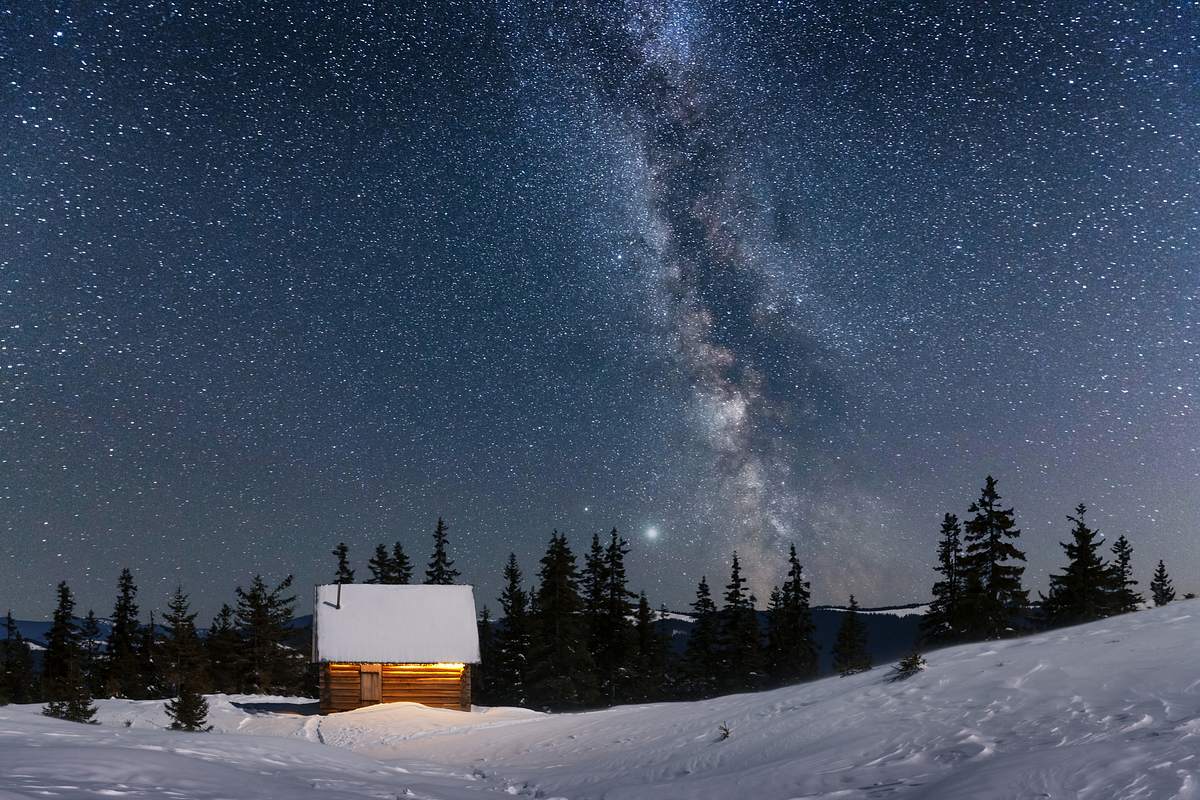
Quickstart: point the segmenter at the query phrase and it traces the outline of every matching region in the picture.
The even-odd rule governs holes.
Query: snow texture
[[[1200,800],[1200,602],[1188,601],[1078,627],[1013,640],[960,646],[927,653],[928,669],[902,682],[888,683],[886,669],[756,694],[735,695],[701,702],[628,706],[590,713],[545,715],[520,709],[480,709],[470,713],[398,703],[321,717],[310,714],[314,701],[290,698],[212,695],[212,734],[166,732],[162,702],[99,701],[101,725],[87,726],[43,718],[37,706],[0,707],[0,798],[295,798],[421,798],[433,800],[503,797],[585,800],[798,800],[805,797],[844,800],[1030,800],[1037,798],[1096,800]]]
[[[334,662],[425,663],[478,663],[480,659],[473,587],[466,585],[418,585],[335,584],[317,586],[314,601],[314,660]]]

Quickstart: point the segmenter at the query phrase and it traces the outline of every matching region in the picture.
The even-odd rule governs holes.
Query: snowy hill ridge
[[[543,715],[512,708],[470,714],[399,704],[322,717],[277,713],[298,700],[215,697],[212,734],[164,732],[161,702],[101,701],[100,726],[83,726],[42,718],[35,707],[0,707],[0,798],[127,796],[197,798],[422,798],[438,800],[512,796],[590,800],[729,800],[916,798],[935,800],[1046,798],[1199,800],[1200,782],[1200,603],[1186,602],[1019,639],[951,647],[927,654],[928,669],[905,681],[888,683],[886,668],[772,691],[696,702],[621,707],[590,713]],[[717,731],[722,724],[732,732],[724,741]]]

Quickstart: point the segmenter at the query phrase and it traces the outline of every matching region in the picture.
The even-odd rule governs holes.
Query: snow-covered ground
[[[99,726],[82,726],[42,718],[35,707],[0,707],[0,797],[323,798],[425,798],[451,800],[496,796],[618,800],[691,798],[754,800],[778,798],[921,798],[925,800],[1040,798],[1151,798],[1200,800],[1200,602],[1190,601],[1076,628],[1003,642],[963,646],[930,653],[928,670],[904,682],[888,683],[885,668],[849,678],[832,678],[797,687],[702,702],[632,706],[582,714],[544,715],[518,709],[490,709],[470,714],[399,704],[322,717],[303,715],[311,701],[280,698],[214,696],[211,734],[167,732],[160,702],[102,701]],[[732,733],[723,741],[717,730],[724,723]]]

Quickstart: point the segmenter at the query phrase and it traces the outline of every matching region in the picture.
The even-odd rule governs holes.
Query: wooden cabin
[[[319,665],[320,709],[321,714],[350,710],[379,703],[408,701],[436,707],[471,710],[471,667],[480,661],[473,587],[462,585],[422,585],[332,584],[316,586],[313,620],[313,661]]]

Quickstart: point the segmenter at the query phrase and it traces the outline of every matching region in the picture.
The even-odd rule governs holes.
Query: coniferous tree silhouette
[[[284,694],[294,690],[299,682],[296,665],[290,651],[283,644],[292,621],[295,596],[287,594],[293,582],[293,576],[289,575],[273,588],[268,587],[261,575],[255,575],[248,590],[237,586],[237,604],[235,618],[241,644],[239,672],[242,677],[244,691],[253,693]]]
[[[471,672],[472,686],[474,696],[479,698],[479,702],[483,704],[491,704],[495,689],[493,672],[495,647],[494,634],[494,625],[489,607],[484,603],[477,624],[477,632],[479,644],[480,664]]]
[[[392,558],[386,546],[382,544],[377,544],[373,555],[368,561],[368,568],[373,576],[366,582],[374,584],[391,584],[396,583]]]
[[[47,694],[51,696],[61,692],[61,686],[67,677],[70,662],[80,660],[79,630],[74,621],[75,598],[67,583],[63,581],[57,585],[57,602],[45,643],[46,647],[42,659],[42,674]]]
[[[768,645],[771,675],[776,682],[789,682],[814,677],[817,670],[817,647],[813,639],[814,629],[810,606],[810,584],[804,577],[794,544],[789,547],[788,572],[782,586],[773,590],[768,617]]]
[[[681,674],[679,670],[680,658],[674,650],[672,642],[673,633],[669,627],[670,613],[664,602],[659,607],[657,613],[655,631],[662,660],[662,683],[659,694],[655,699],[662,700],[676,699],[679,695]]]
[[[1151,595],[1155,606],[1163,606],[1175,600],[1176,596],[1172,582],[1166,570],[1164,562],[1160,559],[1150,584]]]
[[[590,545],[590,549],[584,557],[584,566],[580,576],[580,588],[588,640],[587,645],[594,661],[599,666],[607,642],[606,629],[607,618],[606,614],[607,580],[604,549],[598,533],[594,533]],[[604,668],[598,666],[598,671],[602,684],[604,680]]]
[[[350,567],[348,555],[348,545],[344,542],[339,542],[331,552],[337,559],[334,583],[339,584],[350,584],[354,583],[354,579],[355,571]]]
[[[696,597],[691,606],[695,618],[686,643],[683,664],[684,693],[688,696],[702,698],[714,695],[720,684],[721,671],[720,632],[718,612],[705,577],[702,576],[697,587]]]
[[[4,622],[4,635],[0,642],[0,704],[10,703],[28,703],[34,700],[35,692],[35,682],[31,651],[20,632],[9,609]]]
[[[402,585],[406,585],[411,583],[413,572],[413,565],[411,560],[403,548],[402,543],[398,541],[393,544],[391,562],[392,578],[395,584]]]
[[[927,664],[925,660],[918,651],[914,651],[901,659],[897,664],[893,666],[888,676],[889,682],[896,682],[905,680],[917,674],[926,668]]]
[[[104,687],[105,667],[101,648],[103,644],[100,637],[101,629],[93,610],[89,609],[88,613],[80,625],[81,671],[89,692],[93,697],[103,692]]]
[[[426,572],[425,584],[446,585],[453,584],[460,574],[458,570],[453,568],[454,562],[449,558],[447,547],[448,542],[447,527],[442,518],[438,517],[434,533],[434,550]]]
[[[206,681],[202,648],[195,626],[196,614],[191,612],[188,597],[178,586],[168,601],[168,612],[163,616],[168,632],[161,649],[164,663],[163,672],[168,694],[172,698],[166,705],[166,711],[171,720],[171,729],[190,731],[207,730],[208,703],[202,693]]]
[[[136,600],[137,590],[131,571],[126,568],[121,571],[118,581],[118,594],[112,615],[106,660],[106,692],[109,696],[133,699],[140,699],[145,696],[142,691],[138,657],[139,634],[141,625],[138,618],[139,610]]]
[[[175,730],[194,732],[211,730],[212,726],[207,724],[207,716],[209,709],[207,699],[191,683],[185,683],[180,686],[178,695],[169,699],[165,705],[165,710],[171,721],[169,728]]]
[[[865,626],[858,613],[859,607],[855,598],[852,594],[849,599],[849,605],[841,623],[833,649],[833,667],[840,675],[845,676],[871,669],[871,661],[867,647],[867,634]]]
[[[1049,595],[1043,597],[1042,607],[1048,622],[1053,625],[1071,624],[1098,619],[1108,613],[1110,602],[1111,571],[1099,554],[1100,541],[1097,532],[1086,524],[1086,506],[1081,503],[1067,519],[1073,523],[1071,542],[1060,543],[1068,558],[1068,563],[1062,575],[1050,575]]]
[[[203,645],[195,625],[196,614],[190,611],[190,602],[187,594],[183,592],[182,587],[177,587],[168,600],[168,608],[163,617],[166,633],[159,646],[161,665],[160,671],[165,693],[169,696],[177,695],[184,684],[189,684],[201,691],[208,687],[207,665]]]
[[[633,632],[629,620],[633,607],[631,600],[635,595],[628,590],[624,559],[629,549],[628,544],[614,527],[610,533],[610,540],[604,551],[604,598],[601,637],[604,645],[596,662],[599,679],[599,690],[612,704],[618,701],[629,663]]]
[[[78,660],[72,660],[68,666],[67,674],[54,690],[55,696],[47,695],[48,701],[43,710],[44,715],[78,723],[95,723],[94,717],[97,710],[89,693]]]
[[[153,610],[149,616],[149,623],[139,629],[137,652],[138,682],[137,690],[142,698],[158,698],[163,696],[159,672],[158,653],[160,642]]]
[[[932,587],[933,597],[929,609],[921,620],[921,639],[930,642],[950,642],[959,637],[964,626],[962,602],[964,590],[962,535],[961,525],[956,515],[947,512],[943,519],[938,550],[938,565],[934,568],[942,577]]]
[[[634,641],[630,686],[626,696],[633,702],[644,702],[660,699],[664,689],[666,668],[666,652],[656,626],[656,615],[649,602],[647,597],[643,591],[639,596],[635,612]]]
[[[510,555],[503,572],[505,585],[500,598],[502,619],[495,637],[492,675],[494,680],[495,702],[506,705],[522,706],[528,703],[525,681],[531,645],[528,595],[522,585],[522,575],[515,554]]]
[[[85,723],[93,721],[96,711],[81,668],[82,659],[79,630],[73,619],[75,600],[65,580],[58,585],[58,600],[46,641],[46,649],[43,655],[43,684],[48,702],[43,711],[45,715],[71,721]]]
[[[204,648],[207,664],[207,671],[212,689],[216,692],[232,694],[240,692],[243,686],[249,685],[249,681],[243,681],[240,669],[242,664],[241,651],[241,640],[235,625],[235,617],[233,609],[227,604],[223,604],[210,626],[204,641]]]
[[[723,661],[725,689],[739,691],[756,688],[761,680],[761,638],[753,596],[747,589],[747,580],[742,576],[739,558],[735,551],[732,559],[730,580],[727,586],[722,610],[721,651]]]
[[[1112,546],[1112,559],[1109,564],[1108,585],[1108,602],[1110,613],[1121,614],[1136,611],[1143,601],[1143,596],[1133,589],[1139,582],[1133,578],[1132,557],[1132,546],[1124,535],[1121,535]]]
[[[1024,567],[1017,563],[1025,561],[1025,555],[1013,544],[1021,533],[1015,526],[1013,508],[1000,508],[996,480],[989,475],[979,498],[968,509],[973,515],[964,525],[965,543],[963,562],[964,590],[964,627],[968,638],[997,638],[1011,632],[1014,618],[1023,611],[1028,601],[1027,591],[1021,586]]]
[[[586,632],[582,623],[582,600],[579,595],[576,560],[564,536],[555,531],[540,564],[539,585],[534,595],[532,648],[527,675],[527,688],[531,702],[541,708],[580,708],[595,701],[594,664],[586,645]]]

